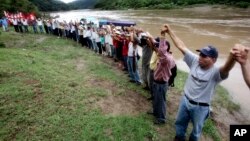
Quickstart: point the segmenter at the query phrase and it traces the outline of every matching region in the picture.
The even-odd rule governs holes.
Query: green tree
[[[107,9],[113,9],[132,8],[141,8],[148,7],[154,9],[166,9],[173,8],[177,6],[183,6],[197,4],[223,4],[240,7],[245,8],[247,8],[248,7],[250,3],[249,0],[121,0],[99,0],[95,6],[96,8]]]
[[[14,13],[18,12],[29,13],[31,12],[36,14],[36,16],[39,12],[37,8],[34,4],[27,0],[1,0],[0,11],[0,16],[3,16],[3,11],[8,11]]]

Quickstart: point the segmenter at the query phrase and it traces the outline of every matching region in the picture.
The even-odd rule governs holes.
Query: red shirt
[[[129,41],[125,39],[122,39],[123,44],[122,51],[122,56],[128,56],[128,47]]]
[[[117,47],[117,40],[113,37],[112,36],[113,40],[113,45],[116,49]]]
[[[113,37],[113,44],[115,48],[118,48],[119,40],[120,40],[119,36],[115,36],[117,37]]]

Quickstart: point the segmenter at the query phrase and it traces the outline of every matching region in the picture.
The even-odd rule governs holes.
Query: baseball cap
[[[218,56],[218,52],[216,48],[210,45],[207,46],[201,49],[196,50],[196,51],[201,53],[209,57],[213,58],[217,58]]]

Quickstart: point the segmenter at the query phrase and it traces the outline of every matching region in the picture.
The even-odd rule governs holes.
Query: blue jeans
[[[43,28],[40,24],[39,26],[38,26],[41,33],[44,33]]]
[[[183,96],[179,106],[177,117],[175,124],[176,128],[176,137],[180,139],[180,140],[184,140],[185,138],[186,130],[188,126],[190,119],[193,125],[193,129],[189,139],[191,141],[198,141],[200,137],[205,120],[208,118],[209,114],[209,106],[202,106],[191,104],[185,96]]]
[[[92,39],[91,41],[90,37],[87,37],[86,39],[88,46],[89,49],[93,49]]]
[[[166,95],[168,87],[168,83],[167,82],[164,84],[162,84],[156,83],[154,80],[153,85],[153,93],[154,97],[153,102],[153,111],[154,115],[159,122],[165,122],[166,120]]]
[[[95,40],[92,40],[93,50],[97,53],[99,50],[97,44]]]
[[[125,69],[128,70],[127,58],[129,58],[127,56],[123,56],[124,66]]]
[[[133,80],[137,82],[140,82],[139,72],[138,67],[136,69],[134,72],[133,67],[133,57],[128,57],[127,61],[129,62],[127,62],[128,66],[128,71],[131,78]],[[138,62],[136,58],[136,64],[137,62],[136,66],[139,66],[138,65]]]
[[[33,25],[33,29],[34,33],[38,33],[37,28],[37,26],[35,25]]]
[[[111,54],[110,55],[111,57],[115,57],[115,47],[112,45],[110,45],[110,50]]]

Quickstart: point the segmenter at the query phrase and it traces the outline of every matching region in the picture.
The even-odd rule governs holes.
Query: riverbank
[[[127,75],[122,72],[118,64],[111,59],[103,56],[99,56],[90,50],[82,47],[73,41],[42,34],[21,34],[10,31],[1,34],[0,42],[4,43],[5,47],[0,48],[0,94],[1,98],[0,103],[0,125],[1,123],[0,136],[0,140],[24,140],[28,138],[35,140],[59,140],[63,139],[84,140],[101,140],[105,139],[109,140],[172,140],[174,136],[174,122],[185,79],[187,75],[179,70],[175,83],[176,87],[170,89],[168,93],[168,117],[167,124],[163,126],[157,126],[152,123],[153,118],[145,113],[151,106],[150,102],[145,99],[150,96],[148,92],[143,90],[142,87],[129,83]],[[225,90],[220,87],[217,92],[213,106],[212,116],[207,122],[204,128],[202,139],[204,141],[208,139],[217,140],[227,140],[229,136],[229,125],[236,123],[243,123],[244,120],[237,111],[239,107],[231,101]]]

